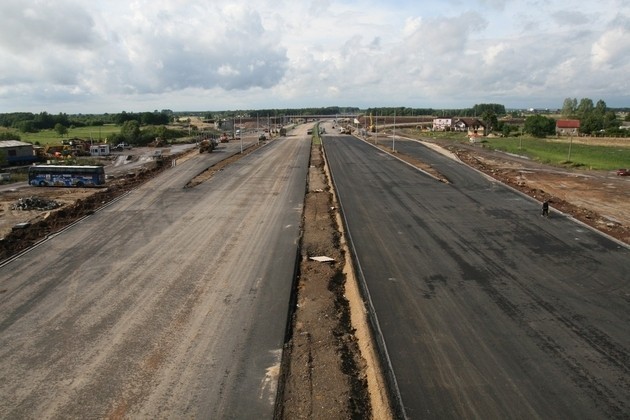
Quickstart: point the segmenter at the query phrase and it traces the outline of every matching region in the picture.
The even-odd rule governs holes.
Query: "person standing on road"
[[[550,201],[546,200],[542,203],[542,216],[548,217],[549,215],[549,202]]]

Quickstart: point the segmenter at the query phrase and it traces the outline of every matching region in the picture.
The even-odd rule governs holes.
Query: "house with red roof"
[[[580,126],[580,120],[568,119],[564,119],[560,120],[557,120],[556,125],[556,135],[563,135],[567,136],[578,135]]]

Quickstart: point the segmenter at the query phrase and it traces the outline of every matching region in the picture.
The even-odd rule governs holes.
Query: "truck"
[[[347,126],[348,127],[342,127],[340,130],[340,134],[351,134],[351,128]]]
[[[203,153],[205,152],[210,153],[217,147],[218,143],[217,139],[211,138],[207,138],[200,141],[198,146],[199,148],[199,153]]]

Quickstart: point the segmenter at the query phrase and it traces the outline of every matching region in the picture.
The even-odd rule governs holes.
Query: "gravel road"
[[[0,309],[0,418],[9,418],[227,418],[271,417],[296,261],[301,216],[311,139],[286,138],[277,140],[240,160],[194,188],[183,189],[186,182],[220,158],[220,152],[195,156],[1,267],[2,290]]]

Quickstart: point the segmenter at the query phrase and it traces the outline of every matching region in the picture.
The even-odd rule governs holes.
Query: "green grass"
[[[438,139],[447,139],[461,141],[468,141],[468,137],[466,133],[458,132],[443,132],[437,131],[435,132],[421,132],[423,136]],[[409,129],[406,129],[401,131],[404,132]],[[418,129],[414,131],[419,132]]]
[[[562,166],[582,167],[587,169],[606,170],[612,170],[620,168],[630,167],[630,148],[614,146],[600,146],[577,144],[567,138],[560,141],[540,139],[525,136],[520,138],[488,138],[484,139],[484,145],[493,149],[524,156],[543,163]]]
[[[92,139],[97,142],[104,142],[108,136],[120,133],[120,126],[112,125],[104,125],[102,126],[94,126],[74,128],[69,128],[67,134],[62,137],[58,133],[53,130],[45,130],[35,133],[19,133],[20,135],[21,141],[42,145],[43,146],[51,144],[61,144],[62,140],[76,137],[84,139]]]
[[[482,140],[483,146],[489,148],[527,157],[533,160],[550,165],[600,170],[612,170],[630,167],[630,147],[608,146],[579,144],[572,142],[570,138],[555,139],[542,139],[525,135],[527,136],[505,138],[497,137],[487,137]],[[436,132],[422,135],[429,138],[453,140],[455,142],[469,142],[468,136],[464,133],[446,132]]]
[[[319,132],[319,123],[316,123],[313,129],[312,142],[315,145],[321,145],[321,140]]]
[[[25,172],[12,171],[11,174],[11,179],[7,181],[0,181],[0,185],[7,185],[19,182],[23,182],[28,180],[28,174]]]

